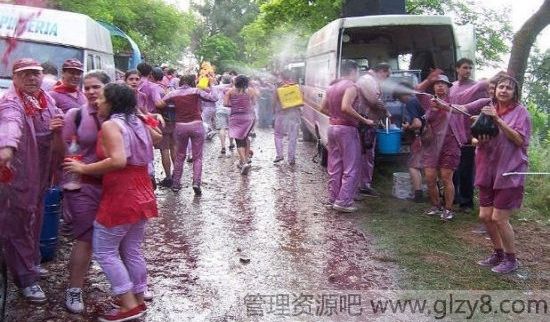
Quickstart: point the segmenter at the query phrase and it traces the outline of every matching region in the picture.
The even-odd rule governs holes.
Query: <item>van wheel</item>
[[[301,124],[301,128],[303,141],[308,142],[315,142],[315,138],[305,125],[305,124],[302,120]]]

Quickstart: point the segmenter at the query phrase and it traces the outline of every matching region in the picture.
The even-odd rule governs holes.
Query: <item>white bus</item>
[[[7,4],[0,4],[0,58],[7,54],[7,64],[0,61],[0,91],[5,90],[11,82],[11,72],[13,63],[19,58],[28,57],[33,58],[42,63],[47,62],[53,63],[60,70],[62,64],[66,59],[75,58],[83,62],[86,70],[101,69],[105,71],[114,79],[115,73],[113,50],[109,31],[97,22],[86,15],[70,12]],[[10,49],[11,37],[15,37],[14,47]]]
[[[303,117],[302,128],[305,139],[319,139],[321,157],[326,160],[328,117],[318,111],[326,90],[332,80],[340,77],[340,62],[344,59],[354,60],[365,70],[383,61],[391,65],[393,73],[391,77],[396,81],[405,80],[415,83],[424,79],[431,68],[439,67],[453,80],[455,76],[454,62],[463,57],[474,59],[475,49],[475,40],[472,26],[454,26],[450,17],[440,16],[395,15],[380,15],[343,18],[333,21],[314,33],[309,40],[306,56]],[[396,111],[391,93],[383,93],[393,117],[399,117],[400,111]],[[402,122],[394,122],[400,127]]]

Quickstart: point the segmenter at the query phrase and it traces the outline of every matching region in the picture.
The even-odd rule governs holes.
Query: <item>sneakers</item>
[[[479,265],[483,267],[494,267],[498,265],[503,261],[504,257],[504,255],[502,254],[498,254],[495,250],[490,256],[483,260],[477,262],[478,264]]]
[[[230,143],[229,148],[229,150],[233,150],[235,148],[235,144],[234,143]]]
[[[472,233],[477,234],[487,234],[487,230],[485,225],[483,223],[472,230]]]
[[[517,259],[512,260],[507,258],[503,260],[499,263],[499,264],[491,269],[492,272],[500,274],[507,274],[512,272],[518,269],[519,265]]]
[[[40,265],[38,265],[37,264],[36,269],[38,273],[41,278],[44,278],[49,276],[49,271]]]
[[[249,173],[251,166],[249,163],[245,163],[247,164],[242,165],[241,172],[242,175],[247,175]]]
[[[329,210],[333,209],[333,204],[334,206],[333,202],[323,202],[322,204],[324,208],[328,209]]]
[[[158,185],[162,187],[163,187],[167,188],[172,186],[173,182],[171,178],[167,177],[166,177],[161,181],[160,181]]]
[[[29,286],[22,289],[22,293],[26,300],[32,303],[38,303],[36,304],[45,303],[47,300],[45,294],[41,288],[38,284],[34,284],[34,285]]]
[[[441,215],[443,210],[439,207],[435,206],[433,206],[425,212],[426,215],[431,216],[439,216]]]
[[[441,220],[448,221],[452,220],[454,217],[454,213],[453,211],[448,209],[444,209],[440,216]]]
[[[119,322],[132,320],[141,317],[145,312],[144,308],[145,304],[141,304],[130,310],[125,312],[122,312],[118,310],[115,310],[102,316],[98,318],[98,321],[103,322]]]
[[[359,188],[359,193],[366,196],[375,197],[380,197],[380,195],[377,191],[370,187]]]
[[[193,163],[193,158],[192,157],[188,157],[187,160],[188,163]]]
[[[70,288],[66,290],[66,298],[65,305],[68,310],[72,313],[79,314],[83,312],[84,311],[84,307],[82,295],[82,290],[79,288]]]
[[[352,206],[342,206],[335,204],[334,203],[332,209],[339,211],[339,212],[350,213],[357,211],[357,208]]]
[[[143,297],[144,301],[152,301],[154,296],[153,292],[149,290],[147,290],[143,292]]]
[[[274,164],[278,163],[284,160],[284,157],[276,157],[273,161]]]
[[[226,153],[226,148],[225,147],[221,149],[220,154],[225,155]]]
[[[206,136],[206,140],[212,140],[213,138],[217,133],[217,132],[213,130],[209,132],[208,133]]]
[[[200,196],[202,193],[201,189],[199,184],[194,184],[192,187],[195,194],[195,195]]]

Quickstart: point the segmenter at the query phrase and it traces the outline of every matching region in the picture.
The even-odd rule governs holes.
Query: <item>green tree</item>
[[[200,61],[204,60],[209,61],[216,66],[218,71],[222,71],[230,66],[235,64],[239,61],[242,61],[242,55],[239,55],[239,50],[237,45],[233,40],[226,36],[220,34],[206,37],[198,49],[195,54]]]
[[[550,49],[543,51],[536,47],[535,47],[531,53],[527,66],[524,81],[524,86],[527,95],[526,98],[538,106],[543,111],[547,114],[550,114]]]
[[[166,4],[160,0],[122,0],[114,2],[105,0],[51,0],[52,5],[58,9],[86,14],[94,19],[111,23],[117,26],[124,31],[137,43],[146,59],[149,63],[158,64],[165,62],[175,62],[180,59],[183,52],[190,43],[190,35],[196,24],[196,18],[190,13],[181,13],[174,7]],[[114,40],[115,50],[124,51],[126,44],[118,40]]]
[[[302,47],[304,47],[311,33],[340,16],[343,0],[320,0],[314,1],[292,0],[271,0],[261,5],[259,14],[255,21],[243,28],[241,34],[245,40],[246,51],[251,55],[251,59],[257,63],[269,60],[269,50],[254,50],[271,43],[271,39],[278,34],[289,32],[302,38]],[[477,63],[481,65],[491,64],[500,60],[500,55],[508,51],[507,41],[511,39],[512,34],[510,23],[505,11],[490,10],[481,6],[473,4],[471,0],[407,0],[406,5],[408,14],[450,15],[454,17],[454,21],[459,25],[470,23],[475,26],[477,41]]]
[[[505,8],[498,10],[489,9],[470,0],[451,0],[447,1],[427,0],[407,0],[406,5],[408,14],[428,14],[449,15],[453,16],[456,25],[473,24],[476,38],[476,61],[478,65],[493,65],[501,60],[500,56],[508,51],[509,47],[507,43],[512,39],[512,30],[508,12]]]

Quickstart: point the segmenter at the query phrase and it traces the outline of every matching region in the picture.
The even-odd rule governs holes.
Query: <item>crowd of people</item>
[[[456,62],[457,81],[451,83],[440,69],[434,69],[425,80],[415,86],[402,82],[393,95],[404,104],[407,111],[402,129],[413,133],[414,139],[408,163],[413,190],[412,194],[414,201],[423,202],[422,171],[424,175],[431,207],[425,213],[430,216],[437,216],[446,222],[455,218],[454,203],[467,212],[474,207],[474,185],[479,189],[479,216],[493,244],[494,252],[487,258],[479,261],[479,265],[490,268],[494,273],[509,273],[519,268],[514,243],[514,232],[510,224],[510,216],[521,207],[528,159],[527,150],[531,133],[530,115],[520,101],[518,83],[514,78],[502,72],[487,81],[473,81],[470,76],[474,64],[471,60],[463,58]],[[366,75],[360,77],[358,65],[353,61],[343,61],[341,67],[342,77],[331,84],[321,105],[321,111],[329,116],[328,145],[328,170],[329,176],[327,208],[343,212],[353,212],[357,210],[353,203],[367,194],[372,195],[371,191],[365,189],[370,182],[373,165],[369,153],[360,154],[373,146],[365,147],[366,138],[359,124],[374,127],[385,109],[380,90],[381,82],[389,76],[389,67],[386,63],[376,66]],[[479,121],[487,117],[496,131],[482,130],[474,139],[470,130],[471,124]]]
[[[104,71],[96,70],[85,73],[83,64],[75,59],[66,60],[61,67],[61,77],[57,80],[57,69],[52,65],[24,57],[13,64],[13,85],[0,101],[0,167],[14,176],[7,181],[0,183],[0,222],[3,254],[14,281],[29,302],[46,303],[46,294],[39,285],[40,277],[49,274],[40,264],[39,237],[43,219],[44,197],[48,187],[56,182],[64,187],[63,202],[63,224],[74,240],[69,261],[65,305],[71,313],[84,312],[83,285],[93,256],[107,277],[119,308],[100,317],[99,321],[121,321],[141,316],[146,310],[145,302],[154,296],[147,290],[147,272],[141,245],[143,241],[147,220],[158,215],[154,191],[157,185],[154,175],[153,151],[158,148],[165,177],[157,183],[177,193],[182,187],[181,182],[185,160],[192,162],[192,187],[195,195],[202,195],[201,184],[204,142],[219,132],[221,145],[220,156],[227,155],[227,149],[237,148],[239,172],[246,176],[251,168],[252,153],[250,139],[256,121],[255,110],[262,90],[275,91],[276,85],[260,84],[246,76],[231,72],[220,76],[208,75],[206,82],[195,74],[176,76],[174,70],[165,66],[153,67],[146,63],[139,64],[136,70],[128,70],[120,80],[112,80]],[[276,98],[271,104],[275,112],[277,152],[274,162],[279,163],[282,158],[282,137],[290,130],[289,165],[294,164],[297,135],[300,118],[299,107],[282,110]],[[286,75],[281,81],[281,86],[291,83]]]
[[[46,302],[46,295],[39,285],[40,274],[48,274],[40,265],[39,237],[42,220],[44,194],[53,177],[62,182],[79,175],[78,189],[66,189],[63,200],[63,219],[74,240],[70,261],[65,305],[73,314],[84,311],[82,288],[92,257],[98,262],[109,281],[120,308],[101,317],[99,321],[120,321],[141,316],[147,310],[144,301],[153,298],[147,287],[147,272],[141,245],[148,219],[158,216],[154,191],[157,184],[178,193],[182,188],[183,167],[186,160],[192,162],[192,189],[197,196],[202,194],[203,149],[205,141],[219,134],[221,157],[236,146],[239,172],[245,177],[250,172],[253,153],[250,139],[257,119],[255,109],[260,104],[267,104],[272,111],[276,154],[273,161],[277,165],[285,160],[284,137],[288,135],[287,162],[290,167],[296,163],[296,147],[301,115],[300,106],[287,107],[276,94],[276,88],[294,84],[289,73],[282,73],[277,84],[271,84],[234,73],[199,75],[192,74],[177,76],[174,70],[165,66],[156,67],[143,63],[125,73],[122,79],[114,81],[103,71],[84,72],[82,62],[71,58],[62,65],[60,80],[55,80],[53,67],[30,59],[20,59],[13,66],[13,86],[0,101],[0,167],[9,168],[15,175],[10,182],[0,184],[0,228],[5,260],[16,284],[29,302]],[[514,245],[514,233],[509,220],[514,210],[522,206],[524,175],[503,176],[508,172],[524,172],[527,167],[527,150],[530,134],[529,115],[519,99],[519,86],[511,76],[501,74],[488,81],[471,81],[472,60],[462,59],[456,63],[457,81],[452,83],[440,70],[434,70],[421,84],[404,84],[394,95],[406,106],[407,114],[403,128],[414,135],[409,165],[415,201],[422,202],[422,171],[425,177],[431,206],[425,213],[448,221],[454,218],[453,204],[472,210],[474,185],[479,188],[480,216],[493,243],[495,253],[478,263],[498,273],[509,273],[518,267]],[[328,198],[326,208],[342,212],[356,212],[355,201],[378,194],[372,187],[375,151],[372,130],[389,114],[382,99],[381,83],[391,75],[391,66],[382,62],[360,77],[358,65],[353,61],[342,61],[341,77],[330,84],[319,110],[329,116],[328,143]],[[482,135],[475,139],[471,138],[469,114],[477,115],[481,113],[490,117],[499,129],[497,136]],[[157,182],[153,164],[153,149],[159,149],[164,178]],[[66,154],[72,143],[79,147],[79,158]]]

